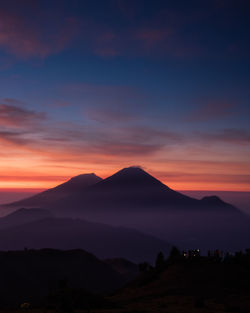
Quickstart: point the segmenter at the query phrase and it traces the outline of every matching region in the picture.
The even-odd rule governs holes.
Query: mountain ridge
[[[53,214],[49,211],[44,209],[38,208],[27,209],[25,208],[21,208],[5,216],[0,218],[0,229],[7,228],[14,226],[16,226],[23,223],[27,223],[46,218],[51,217],[53,217]]]
[[[170,242],[185,249],[195,248],[210,249],[217,247],[223,249],[232,249],[236,250],[247,246],[250,226],[249,218],[242,212],[235,207],[214,196],[205,198],[200,200],[189,197],[173,190],[140,168],[131,167],[125,168],[102,180],[97,178],[98,181],[83,188],[78,188],[79,192],[62,193],[56,200],[47,193],[46,203],[32,203],[32,206],[46,208],[59,218],[76,218],[98,223],[135,229],[141,232],[161,239],[166,242]],[[23,207],[25,202],[21,202]],[[76,180],[72,178],[71,182]]]
[[[194,209],[202,206],[206,207],[210,204],[218,206],[221,205],[221,209],[229,208],[238,211],[238,209],[231,205],[226,203],[216,196],[210,197],[205,197],[200,200],[187,196],[170,188],[159,180],[152,176],[141,168],[132,166],[119,170],[114,174],[104,179],[102,179],[93,173],[87,174],[80,174],[55,187],[26,199],[6,204],[7,207],[15,207],[22,206],[27,207],[31,206],[40,207],[44,205],[51,209],[58,207],[64,208],[68,206],[75,208],[79,207],[82,208],[89,206],[93,209],[97,207],[109,207],[119,206],[121,201],[124,206],[133,208],[137,206],[146,208],[151,205],[158,207],[163,207],[172,206],[176,208],[190,206]],[[103,198],[100,200],[97,198]]]
[[[50,201],[54,202],[58,201],[64,197],[68,194],[73,193],[80,193],[85,188],[102,180],[103,179],[93,173],[85,173],[87,174],[82,174],[75,176],[71,178],[67,181],[52,188],[46,190],[42,192],[27,198],[10,203],[4,204],[1,206],[6,207],[12,207],[10,206],[16,207],[25,206],[27,207],[41,205],[47,205]],[[51,199],[46,198],[50,197]]]
[[[0,250],[19,250],[25,247],[35,249],[40,249],[47,248],[68,250],[77,249],[83,249],[93,254],[102,259],[122,257],[137,262],[148,260],[152,261],[159,250],[169,251],[171,245],[162,240],[133,229],[124,227],[116,227],[105,224],[78,219],[62,218],[49,217],[42,219],[24,223],[6,228],[0,229]]]

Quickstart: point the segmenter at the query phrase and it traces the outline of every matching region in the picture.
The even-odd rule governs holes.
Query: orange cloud
[[[106,117],[101,115],[102,121],[93,123],[88,120],[88,124],[74,123],[62,123],[52,121],[42,112],[31,111],[21,106],[11,104],[7,102],[0,106],[0,120],[3,128],[0,132],[1,149],[0,154],[0,188],[46,188],[54,186],[72,176],[88,172],[95,172],[102,177],[107,177],[120,168],[135,164],[140,164],[172,188],[181,189],[250,190],[250,163],[248,159],[250,153],[249,149],[250,135],[246,130],[237,129],[219,130],[213,133],[185,133],[171,130],[158,126],[150,126],[138,118],[126,120],[126,128],[122,122],[122,116],[117,115]],[[117,124],[112,119],[117,120],[119,116],[121,119]],[[229,151],[224,147],[230,147]]]

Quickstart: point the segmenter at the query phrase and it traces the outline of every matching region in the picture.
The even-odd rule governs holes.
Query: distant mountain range
[[[216,196],[205,197],[199,200],[184,195],[171,189],[139,167],[129,167],[121,170],[106,179],[102,179],[94,174],[85,174],[74,177],[65,183],[29,198],[5,205],[8,210],[13,210],[21,208],[34,208],[47,209],[45,214],[53,214],[47,219],[36,218],[40,213],[36,212],[32,218],[28,213],[22,222],[26,219],[31,224],[24,226],[15,226],[8,235],[1,226],[7,223],[8,217],[0,223],[0,237],[9,239],[4,241],[0,239],[0,247],[7,249],[11,247],[7,242],[18,242],[18,247],[24,246],[24,241],[30,247],[34,246],[41,248],[51,244],[50,238],[55,234],[58,244],[61,236],[65,247],[69,243],[68,248],[75,248],[72,242],[77,242],[77,234],[73,232],[68,235],[68,239],[64,237],[63,229],[78,230],[86,240],[81,241],[81,247],[95,253],[99,256],[104,256],[99,251],[92,249],[86,238],[91,238],[91,228],[103,234],[99,244],[100,247],[105,237],[105,232],[111,234],[110,245],[105,246],[107,257],[112,249],[116,249],[114,244],[115,238],[124,238],[124,228],[132,228],[144,233],[151,238],[141,238],[141,248],[148,239],[153,244],[153,236],[155,241],[155,245],[158,249],[165,244],[167,249],[168,245],[164,242],[170,242],[182,248],[198,248],[209,249],[218,248],[230,250],[236,250],[250,246],[250,218],[232,205],[224,202]],[[129,238],[123,255],[121,249],[117,251],[117,256],[129,257],[133,260],[139,260],[138,255],[133,247],[133,234]],[[13,226],[17,225],[16,221],[21,220],[20,216],[11,216]],[[151,259],[156,250],[140,254],[144,257],[152,252]],[[25,241],[18,238],[24,238],[21,233],[27,233]],[[86,220],[96,224],[86,226]],[[103,230],[103,223],[107,225],[105,231],[100,231],[99,227]],[[116,225],[115,231],[107,228]],[[86,229],[84,233],[80,232],[81,227]],[[41,240],[39,233],[45,236]],[[63,248],[60,244],[54,248]],[[47,235],[44,229],[50,230]]]
[[[112,210],[141,211],[151,210],[151,209],[163,211],[170,210],[206,209],[220,211],[238,211],[238,209],[224,202],[217,197],[213,196],[198,200],[184,195],[171,189],[149,174],[139,167],[129,167],[121,170],[109,177],[103,180],[94,174],[83,174],[72,178],[67,182],[32,197],[5,205],[7,207],[34,207],[49,208],[56,211],[59,214],[65,214],[71,216],[75,213],[76,215],[80,216],[90,210],[95,211]]]
[[[46,210],[38,209],[21,209],[5,217],[0,219],[0,250],[21,250],[25,248],[34,248],[38,249],[47,248],[54,248],[66,250],[73,249],[84,249],[94,254],[101,259],[123,257],[136,262],[153,261],[158,252],[162,250],[168,252],[171,246],[165,242],[152,236],[141,233],[135,230],[122,227],[116,227],[98,223],[90,222],[78,219],[62,218],[55,218],[51,217]]]
[[[12,227],[19,225],[33,222],[39,220],[47,218],[53,217],[53,215],[50,211],[43,209],[38,208],[30,209],[21,208],[8,215],[1,218],[0,219],[0,230]]]

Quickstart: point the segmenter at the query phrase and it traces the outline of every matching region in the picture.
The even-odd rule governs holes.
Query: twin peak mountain
[[[102,179],[93,173],[76,176],[64,183],[29,198],[5,205],[8,207],[26,207],[47,208],[61,213],[65,212],[78,213],[88,210],[95,211],[103,210],[128,211],[137,211],[152,210],[157,211],[186,210],[190,209],[199,210],[234,211],[238,211],[235,207],[224,202],[216,196],[208,197],[198,200],[184,195],[171,189],[139,167],[129,167],[121,170],[106,179]]]

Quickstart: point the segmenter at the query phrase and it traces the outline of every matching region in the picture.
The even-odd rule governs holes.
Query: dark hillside
[[[73,288],[82,288],[91,292],[102,293],[110,292],[121,286],[124,282],[122,276],[116,272],[107,264],[101,261],[91,254],[82,250],[63,251],[50,249],[45,249],[41,250],[28,250],[18,251],[0,252],[0,307],[10,306],[15,307],[19,306],[22,302],[28,302],[39,305],[47,297],[50,292],[57,289],[60,281],[66,281],[69,286]]]

